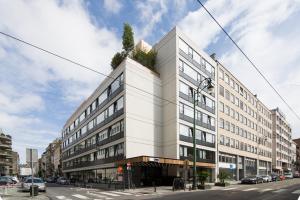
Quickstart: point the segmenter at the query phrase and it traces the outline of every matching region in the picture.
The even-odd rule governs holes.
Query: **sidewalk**
[[[39,193],[39,195],[32,198],[31,196],[30,198],[30,193],[28,192],[23,192],[18,190],[20,189],[16,188],[9,188],[6,190],[8,191],[0,190],[0,195],[2,199],[3,200],[27,200],[31,199],[36,200],[49,200],[49,199],[46,195],[46,193]]]

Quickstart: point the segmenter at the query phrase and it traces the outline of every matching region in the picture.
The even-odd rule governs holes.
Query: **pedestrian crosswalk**
[[[239,187],[240,186],[236,187],[220,188],[214,188],[213,190],[231,191],[232,191],[249,192],[254,191],[262,193],[266,192],[279,193],[287,191],[289,189],[283,188],[266,188],[250,187]],[[299,190],[291,191],[291,193],[296,194],[300,194],[300,190],[298,189]]]
[[[114,191],[110,191],[90,190],[85,190],[87,191],[81,190],[81,193],[77,192],[79,191],[74,191],[74,194],[62,195],[56,196],[53,198],[51,199],[62,200],[113,200],[122,199],[122,197],[129,197],[129,196],[133,197],[137,197],[149,195],[157,195],[157,193],[152,194],[150,193],[146,193],[132,192]]]

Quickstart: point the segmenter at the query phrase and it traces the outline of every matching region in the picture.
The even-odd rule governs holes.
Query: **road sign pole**
[[[32,149],[30,149],[30,154],[31,168],[31,196],[33,197],[34,196],[33,191],[33,158]]]

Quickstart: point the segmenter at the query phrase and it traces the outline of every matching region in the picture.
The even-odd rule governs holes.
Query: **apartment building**
[[[13,171],[12,166],[13,166],[12,155],[12,139],[10,135],[4,134],[4,133],[1,128],[0,131],[0,172],[1,176],[8,175],[12,175]]]
[[[11,175],[15,176],[19,176],[19,161],[20,161],[18,152],[12,151],[12,173]]]
[[[136,186],[151,184],[153,180],[158,184],[170,184],[175,176],[192,176],[192,171],[183,167],[187,165],[192,165],[192,161],[193,103],[193,90],[197,88],[201,81],[208,77],[212,79],[213,84],[216,85],[215,62],[203,52],[178,29],[174,28],[153,47],[157,52],[157,63],[154,70],[149,69],[127,57],[99,86],[88,99],[84,101],[68,120],[65,125],[62,132],[62,160],[63,172],[67,177],[80,181],[98,182],[104,180],[118,178],[117,168],[123,167],[124,174],[129,173],[125,166],[130,163],[132,180]],[[205,88],[199,97],[196,107],[197,170],[210,171],[211,181],[216,179],[216,92],[209,93]],[[138,44],[145,47],[150,46]]]
[[[239,180],[245,176],[258,174],[263,175],[271,173],[272,151],[272,126],[271,113],[267,107],[254,95],[229,71],[218,62],[218,125],[218,150],[219,154],[218,163],[219,171],[224,171],[230,174],[232,179]]]
[[[273,151],[273,163],[272,167],[274,171],[281,174],[286,171],[291,171],[292,167],[292,131],[291,127],[287,121],[285,116],[281,110],[278,107],[272,110],[271,109],[272,115],[272,125],[273,143],[272,147]]]

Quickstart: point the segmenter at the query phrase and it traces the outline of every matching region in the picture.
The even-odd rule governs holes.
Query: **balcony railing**
[[[115,162],[121,160],[125,158],[124,155],[117,155],[119,156],[110,157],[102,159],[91,161],[87,161],[74,164],[72,165],[74,166],[64,166],[63,169],[64,170],[80,168],[85,167],[95,166],[103,164]]]
[[[87,132],[80,137],[78,138],[67,146],[68,147],[63,148],[63,150],[70,148],[71,146],[84,138],[85,138],[92,133],[97,129],[98,129],[103,126],[109,123],[113,120],[117,118],[123,114],[124,112],[124,108],[123,108],[119,110],[99,124],[93,127],[92,129],[88,130],[87,131]]]
[[[215,131],[215,126],[211,126],[210,124],[207,124],[203,122],[196,119],[196,125],[206,128],[210,130]],[[185,121],[192,123],[194,122],[194,119],[191,117],[185,115],[181,113],[179,114],[179,118]]]
[[[63,160],[71,158],[86,152],[91,150],[94,149],[98,148],[104,145],[117,140],[124,137],[124,132],[121,132],[109,137],[101,141],[99,141],[95,144],[89,146],[78,150],[74,152],[74,153],[70,155],[66,155],[62,157]]]
[[[196,157],[196,162],[209,163],[215,163],[215,159],[203,159],[198,157],[197,159]],[[187,160],[193,161],[192,157],[190,157],[180,156],[180,160],[184,160],[189,159]]]
[[[200,70],[206,74],[206,75],[214,80],[215,79],[214,75],[215,74],[208,71],[208,70],[204,68],[201,64],[198,63],[194,60],[182,50],[180,48],[179,50],[179,54],[182,56],[191,63],[195,66]]]
[[[215,148],[215,143],[212,143],[197,139],[196,140],[196,144],[209,147]],[[189,142],[189,143],[193,143],[193,138],[191,137],[186,136],[182,135],[180,135],[180,141]]]
[[[207,111],[213,114],[215,114],[215,108],[212,108],[206,105],[201,102],[198,101],[197,103],[197,107],[198,106]],[[181,92],[179,92],[179,96],[187,101],[191,103],[193,103],[194,99],[193,101],[193,97],[191,97]]]
[[[97,108],[90,113],[83,121],[79,122],[79,123],[76,128],[75,128],[67,134],[70,135],[71,135],[80,129],[81,127],[80,125],[84,124],[85,122],[89,121],[90,118],[94,117],[94,114],[104,107],[104,106],[114,98],[120,93],[122,92],[124,88],[124,84],[122,84],[122,85],[106,98],[101,104],[97,106]]]
[[[180,70],[179,75],[196,86],[196,87],[199,86],[199,82],[195,80],[188,75],[181,71]],[[205,88],[201,91],[204,91],[208,94],[214,97],[215,97],[215,93],[210,93],[207,88]]]

